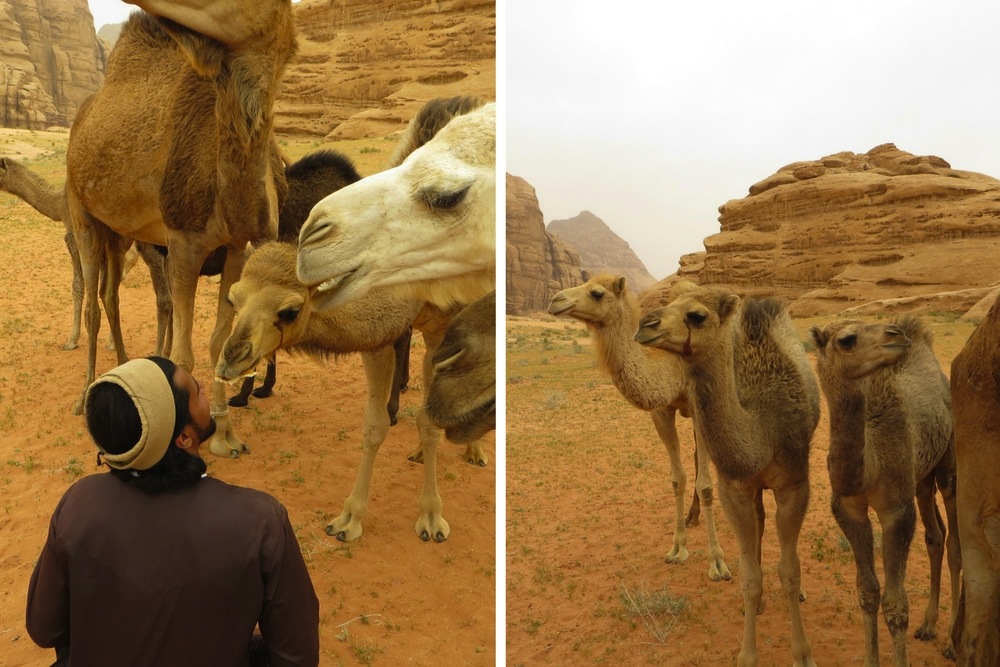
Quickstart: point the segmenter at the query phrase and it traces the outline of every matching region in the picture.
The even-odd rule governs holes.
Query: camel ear
[[[824,352],[829,338],[823,330],[818,326],[813,326],[810,331],[811,338],[816,345],[817,349],[820,353]]]
[[[625,288],[625,277],[618,277],[615,281],[613,286],[613,290],[616,296],[620,296]]]
[[[720,300],[718,312],[720,321],[724,321],[737,310],[741,298],[738,295],[730,294],[725,296]]]

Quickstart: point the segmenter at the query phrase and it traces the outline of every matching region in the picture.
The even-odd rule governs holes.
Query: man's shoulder
[[[230,502],[244,504],[248,506],[276,511],[283,515],[287,513],[283,505],[275,497],[264,491],[229,483],[213,477],[207,476],[198,483],[201,491],[208,494],[224,496]]]

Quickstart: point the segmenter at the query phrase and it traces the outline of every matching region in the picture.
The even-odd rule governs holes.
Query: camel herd
[[[720,501],[737,537],[746,622],[737,665],[757,665],[755,610],[760,611],[762,585],[761,554],[765,516],[761,491],[769,488],[774,495],[780,557],[777,568],[791,619],[791,646],[795,666],[815,665],[803,620],[798,540],[809,499],[809,446],[820,416],[820,386],[830,414],[828,469],[832,491],[831,511],[853,551],[857,572],[857,592],[864,625],[865,666],[878,666],[878,609],[890,631],[896,667],[908,666],[906,644],[910,612],[903,578],[919,512],[931,567],[928,606],[914,636],[924,641],[936,637],[942,566],[947,552],[952,601],[945,653],[963,665],[1000,665],[1000,491],[996,470],[1000,447],[1000,303],[995,303],[952,364],[951,386],[933,354],[931,333],[917,317],[907,316],[885,325],[843,319],[810,331],[818,374],[814,372],[784,303],[773,298],[742,298],[723,289],[679,283],[668,296],[668,304],[642,315],[623,278],[600,274],[579,287],[562,290],[552,299],[548,312],[581,320],[593,334],[598,363],[629,402],[651,414],[670,455],[678,527],[666,562],[679,563],[687,557],[683,506],[685,481],[674,422],[676,410],[694,420],[698,495],[708,511],[711,507],[710,459],[718,472]],[[881,587],[876,574],[871,508],[881,523],[885,584]],[[718,580],[723,557],[709,512],[710,579]],[[942,518],[936,497],[939,492],[946,517]]]

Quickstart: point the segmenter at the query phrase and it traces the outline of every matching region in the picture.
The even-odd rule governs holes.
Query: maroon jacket
[[[29,635],[41,647],[54,647],[74,665],[126,666],[243,667],[250,664],[251,637],[258,623],[270,667],[313,666],[318,665],[318,602],[285,508],[268,493],[230,485],[208,476],[176,492],[148,495],[108,473],[87,476],[69,487],[52,516],[48,538],[29,583],[26,622]]]

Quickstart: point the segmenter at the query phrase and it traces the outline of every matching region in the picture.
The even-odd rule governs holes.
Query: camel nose
[[[326,242],[339,235],[339,226],[331,218],[317,217],[310,217],[300,231],[299,243],[300,247],[310,244]]]

